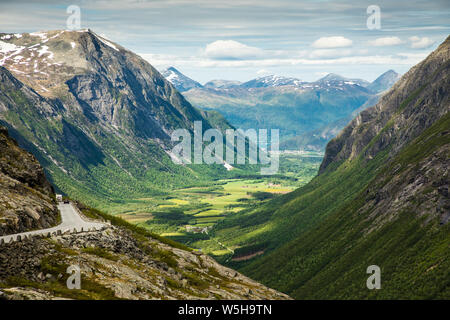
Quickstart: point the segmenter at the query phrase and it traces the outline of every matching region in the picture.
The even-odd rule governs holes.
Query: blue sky
[[[308,81],[314,80],[330,72],[371,80],[388,69],[403,73],[435,49],[450,33],[450,1],[392,1],[369,0],[355,1],[234,0],[223,1],[215,0],[130,0],[58,1],[44,0],[38,1],[0,0],[0,32],[30,32],[43,30],[66,29],[67,10],[68,5],[78,5],[81,9],[81,28],[88,28],[141,55],[159,69],[173,65],[185,74],[202,83],[212,79],[248,80],[262,75],[273,74],[296,77]],[[381,29],[371,30],[366,27],[368,5],[377,5],[381,11]]]

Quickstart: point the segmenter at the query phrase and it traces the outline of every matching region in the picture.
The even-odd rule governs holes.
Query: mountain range
[[[338,133],[353,117],[356,110],[361,111],[361,106],[368,107],[367,102],[376,103],[379,93],[387,89],[395,83],[399,76],[395,71],[391,70],[384,73],[371,83],[360,79],[350,79],[334,74],[330,74],[314,82],[306,82],[296,78],[271,75],[258,78],[243,83],[217,80],[202,85],[190,86],[193,80],[184,76],[177,70],[172,67],[166,70],[176,70],[178,77],[166,78],[173,83],[193,105],[205,110],[217,110],[235,127],[245,129],[253,128],[258,129],[280,129],[281,141],[281,149],[288,149],[324,150],[326,143]]]

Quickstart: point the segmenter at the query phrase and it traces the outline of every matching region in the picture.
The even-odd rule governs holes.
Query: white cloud
[[[350,49],[316,49],[311,52],[308,56],[309,58],[314,59],[315,59],[337,58],[351,55],[354,52]]]
[[[426,48],[430,46],[434,43],[434,41],[427,37],[419,38],[421,37],[414,36],[409,38],[409,39],[411,42],[411,48],[416,49],[421,49]]]
[[[339,48],[346,47],[350,47],[352,44],[352,40],[346,38],[341,36],[334,36],[330,37],[322,37],[313,42],[312,47],[319,49]]]
[[[267,75],[271,74],[271,72],[265,69],[261,69],[256,72],[258,75]]]
[[[209,58],[213,59],[222,60],[238,60],[255,58],[263,56],[263,50],[255,47],[248,46],[242,43],[232,40],[217,40],[207,45],[204,51],[204,55]]]
[[[403,42],[401,39],[395,36],[391,36],[393,37],[385,37],[374,39],[376,40],[369,41],[369,44],[373,46],[392,46],[402,44]]]

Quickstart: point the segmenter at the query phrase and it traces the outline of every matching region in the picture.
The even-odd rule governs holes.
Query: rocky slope
[[[27,299],[40,300],[69,298],[70,299],[289,299],[289,297],[259,284],[233,270],[223,267],[208,256],[180,247],[174,247],[154,238],[144,230],[134,228],[126,223],[117,219],[113,219],[113,225],[105,230],[55,236],[48,239],[34,238],[0,246],[0,299]],[[81,273],[81,289],[68,290],[65,283],[69,275],[65,272],[70,265],[79,266]],[[91,218],[108,218],[96,211],[85,208],[82,210]]]
[[[190,168],[173,164],[168,153],[172,146],[169,135],[173,130],[184,128],[192,131],[194,121],[202,121],[204,130],[212,127],[199,110],[193,108],[175,88],[152,66],[137,55],[89,30],[71,31],[57,31],[17,34],[0,34],[0,103],[0,120],[23,147],[32,152],[44,167],[49,178],[59,191],[96,205],[100,202],[160,194],[168,189],[207,179],[209,174],[228,174],[223,166],[210,167],[199,174],[194,166]]]
[[[53,190],[50,184],[46,179],[42,168],[33,155],[18,147],[16,141],[9,137],[6,128],[0,126],[0,235],[6,235],[30,230],[40,228],[47,228],[55,225],[58,219],[58,212],[56,206]]]
[[[242,251],[256,247],[264,253],[251,260],[229,264],[270,286],[286,292],[296,298],[329,299],[337,298],[344,299],[446,299],[450,297],[448,271],[450,267],[449,229],[450,201],[448,196],[450,155],[450,108],[448,88],[450,69],[450,37],[436,50],[402,77],[393,88],[382,96],[376,105],[362,112],[334,139],[328,144],[319,175],[304,187],[270,202],[262,208],[225,222],[212,232],[226,236],[226,231],[239,229],[240,233],[251,232],[255,235],[238,243],[224,237],[218,239],[229,245],[240,246]],[[374,264],[381,268],[382,290],[368,290],[366,268]]]
[[[448,87],[449,79],[448,66],[450,44],[446,41],[434,52],[422,62],[411,69],[384,95],[376,105],[363,111],[334,139],[329,144],[320,170],[322,173],[331,162],[338,162],[345,159],[350,160],[354,159],[363,153],[364,158],[370,159],[389,145],[391,149],[388,157],[393,157],[399,150],[410,142],[449,111],[449,94]]]

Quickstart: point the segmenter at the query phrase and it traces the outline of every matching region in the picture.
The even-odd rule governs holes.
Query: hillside
[[[192,107],[184,98],[157,70],[137,55],[89,30],[75,31],[54,31],[25,34],[0,34],[0,103],[0,120],[19,144],[36,156],[43,166],[49,179],[59,191],[97,206],[107,203],[164,193],[170,188],[201,183],[215,176],[227,176],[228,172],[222,165],[204,167],[193,166],[187,167],[173,164],[168,154],[171,147],[170,132],[182,128],[192,130],[194,121],[203,121],[203,130],[213,127],[199,110]],[[217,127],[226,127],[219,117],[209,113]]]
[[[26,231],[38,228],[47,228],[56,224],[58,220],[58,215],[52,187],[46,179],[42,168],[33,155],[32,155],[18,147],[17,142],[10,138],[7,131],[4,127],[0,126],[0,232],[0,236],[15,233]]]
[[[214,231],[217,238],[228,245],[239,247],[234,253],[244,257],[257,252],[252,259],[235,259],[230,265],[257,279],[298,299],[334,298],[423,299],[450,297],[448,272],[450,268],[449,231],[450,204],[448,196],[450,137],[449,71],[450,37],[436,50],[402,77],[380,100],[376,105],[362,112],[334,139],[328,144],[319,175],[304,187],[276,199],[259,210],[244,213],[223,223]],[[366,285],[366,267],[374,264],[380,266],[382,274],[382,290],[367,290]]]
[[[81,206],[84,214],[92,219],[111,220],[112,225],[104,230],[58,235],[47,238],[36,237],[17,242],[0,245],[0,300],[33,300],[76,299],[110,300],[121,299],[133,300],[142,299],[241,299],[290,299],[286,295],[265,287],[233,270],[223,267],[210,257],[151,234],[144,230],[133,226],[117,218],[113,218],[100,212]],[[67,268],[72,265],[77,265],[81,271],[81,289],[69,290],[66,286]]]

